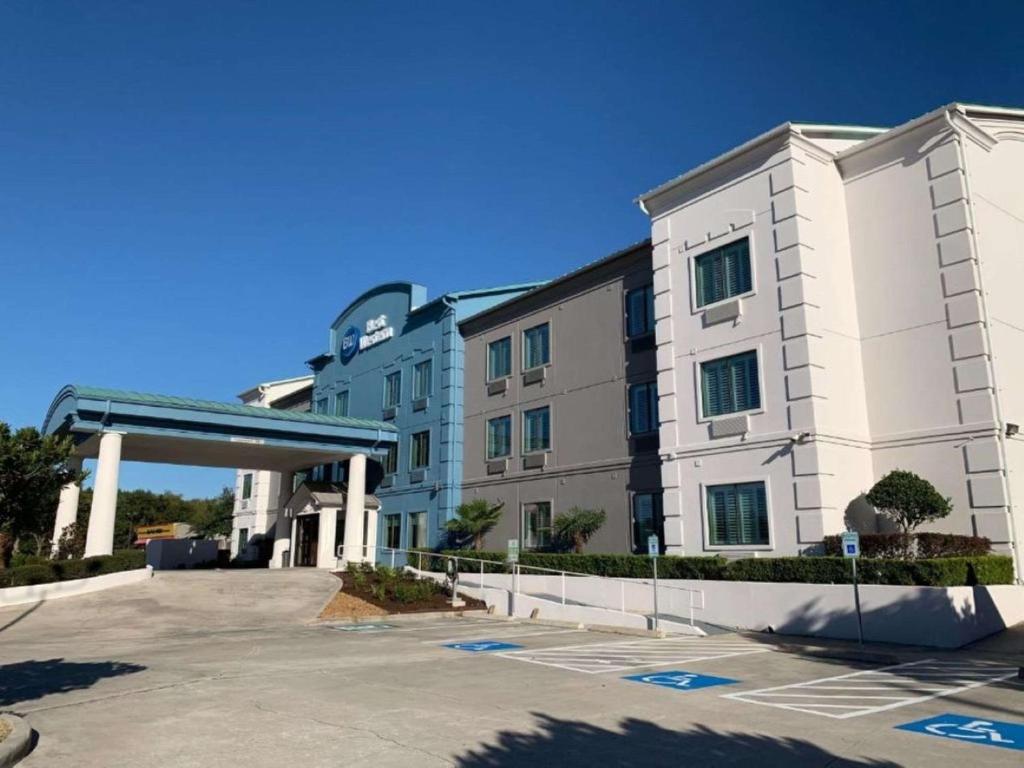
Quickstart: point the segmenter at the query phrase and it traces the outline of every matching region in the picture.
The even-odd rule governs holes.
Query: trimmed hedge
[[[908,535],[901,533],[883,533],[881,534],[861,534],[859,538],[862,556],[866,558],[891,558],[904,559],[908,550],[915,559],[924,559],[954,557],[977,557],[989,554],[991,550],[991,543],[989,539],[981,537],[939,533],[917,533]],[[823,544],[825,556],[842,556],[841,536],[824,536]]]
[[[145,552],[141,550],[119,550],[110,555],[93,557],[76,560],[54,560],[41,564],[30,564],[0,571],[0,588],[27,586],[72,580],[143,568],[145,564]]]
[[[687,557],[663,556],[658,559],[658,578],[833,584],[852,583],[852,571],[849,561],[840,557],[801,557],[751,558],[729,561],[719,557]],[[859,582],[867,584],[934,586],[963,586],[1013,584],[1013,562],[1009,556],[984,555],[979,557],[943,558],[912,560],[861,558],[858,563]],[[527,552],[520,555],[520,565],[620,578],[650,578],[652,574],[651,560],[647,556],[603,554],[556,554]],[[442,554],[486,560],[485,573],[508,573],[504,552],[461,550],[444,550]],[[423,567],[428,570],[444,571],[444,560],[423,551]],[[479,570],[479,563],[468,561],[462,572]],[[417,558],[410,555],[409,563],[415,565]]]

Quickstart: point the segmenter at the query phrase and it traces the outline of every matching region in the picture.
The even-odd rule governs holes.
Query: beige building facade
[[[787,123],[643,195],[638,202],[651,219],[665,540],[667,551],[678,554],[789,555],[816,549],[823,537],[851,527],[872,532],[882,524],[862,496],[887,471],[898,468],[917,471],[954,502],[951,517],[923,528],[989,537],[997,550],[1014,550],[1022,527],[1024,448],[1016,427],[1024,418],[1023,307],[1019,298],[1024,272],[1024,111],[953,104],[891,130]]]
[[[642,242],[478,314],[459,324],[465,343],[463,502],[479,498],[505,505],[501,523],[486,536],[485,547],[504,550],[509,539],[518,540],[524,549],[544,549],[551,545],[554,518],[574,507],[604,510],[608,519],[586,547],[589,552],[645,551],[649,535],[661,535],[661,476],[658,458],[657,401],[650,243]]]

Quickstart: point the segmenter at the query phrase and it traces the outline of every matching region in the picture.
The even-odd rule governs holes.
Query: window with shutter
[[[699,255],[694,261],[695,291],[698,308],[752,291],[752,274],[748,238]]]
[[[656,381],[629,386],[629,430],[631,435],[639,435],[653,432],[658,429],[658,398]]]
[[[626,295],[627,319],[627,336],[633,339],[654,332],[654,297],[652,284],[628,291]]]
[[[701,363],[701,385],[703,416],[707,418],[760,408],[761,403],[758,377],[757,354],[754,350],[741,354]]]
[[[708,486],[706,490],[706,508],[709,545],[714,546],[764,546],[769,544],[768,516],[765,486],[763,482]]]

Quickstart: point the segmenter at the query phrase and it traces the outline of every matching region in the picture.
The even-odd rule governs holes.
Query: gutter
[[[991,356],[993,349],[990,330],[990,320],[983,280],[983,273],[977,238],[977,229],[974,213],[974,199],[971,189],[970,173],[963,144],[965,133],[954,122],[950,114],[954,111],[963,115],[963,109],[956,104],[944,109],[944,118],[951,132],[956,138],[958,157],[964,172],[964,181],[969,221],[971,228],[971,244],[977,261],[976,274],[984,319],[983,327],[986,343]],[[999,428],[997,437],[1003,466],[1003,480],[1006,496],[1012,542],[1015,582],[1019,584],[1024,583],[1024,562],[1022,562],[1022,550],[1016,525],[1011,489],[1008,479],[1009,467],[1006,448],[1006,424],[1003,416],[994,361],[990,356],[989,367],[992,378],[996,418]],[[1019,113],[1024,117],[1024,109]]]

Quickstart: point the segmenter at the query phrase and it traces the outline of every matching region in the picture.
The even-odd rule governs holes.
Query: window
[[[708,543],[713,546],[769,545],[768,520],[765,485],[762,481],[738,484],[707,486],[706,491],[706,510],[708,521]]]
[[[551,502],[538,502],[523,505],[523,525],[524,537],[523,544],[525,549],[539,549],[548,546],[551,541]]]
[[[550,450],[550,407],[544,407],[523,412],[523,452],[527,453]]]
[[[752,287],[749,241],[745,239],[697,256],[694,261],[697,306],[700,307],[751,291]]]
[[[654,297],[652,284],[643,287],[631,290],[626,293],[627,333],[628,338],[635,338],[654,332]]]
[[[401,548],[401,514],[388,514],[384,516],[384,544],[386,548],[393,549],[397,549]]]
[[[510,415],[506,415],[487,420],[487,459],[494,459],[511,455],[511,438],[512,420]]]
[[[327,414],[328,410],[328,399],[325,397],[316,400],[315,405],[315,412],[319,414]]]
[[[629,430],[631,435],[639,435],[653,432],[658,429],[658,395],[656,382],[647,382],[629,386]]]
[[[428,546],[427,541],[427,513],[424,511],[409,513],[409,549],[422,548]]]
[[[413,371],[413,399],[416,400],[429,397],[431,393],[432,385],[432,360],[428,360],[415,364]]]
[[[247,547],[249,535],[249,528],[241,528],[239,531],[237,551],[237,556],[242,556],[245,552]]]
[[[251,499],[252,495],[253,480],[253,476],[250,472],[243,476],[242,489],[242,499],[245,500]]]
[[[523,368],[526,370],[548,364],[550,360],[549,325],[545,323],[523,331]]]
[[[491,381],[507,377],[511,375],[512,356],[511,337],[505,337],[488,344],[488,361],[487,380]]]
[[[637,493],[633,495],[632,503],[634,542],[634,548],[636,552],[647,553],[647,542],[650,535],[658,535],[660,547],[664,547],[663,519],[662,514],[662,498],[660,493]]]
[[[383,408],[393,408],[398,406],[400,401],[401,385],[401,371],[396,371],[385,376],[384,384],[384,397]]]
[[[417,469],[429,466],[430,460],[430,430],[416,433],[411,436],[411,469]]]
[[[754,350],[746,353],[701,363],[701,381],[703,408],[703,414],[705,418],[756,409],[760,407],[757,354]]]
[[[349,414],[349,393],[347,390],[337,393],[335,396],[334,416],[347,417]]]
[[[383,470],[385,475],[396,474],[398,467],[398,445],[395,443],[387,446],[387,452],[382,461]]]

